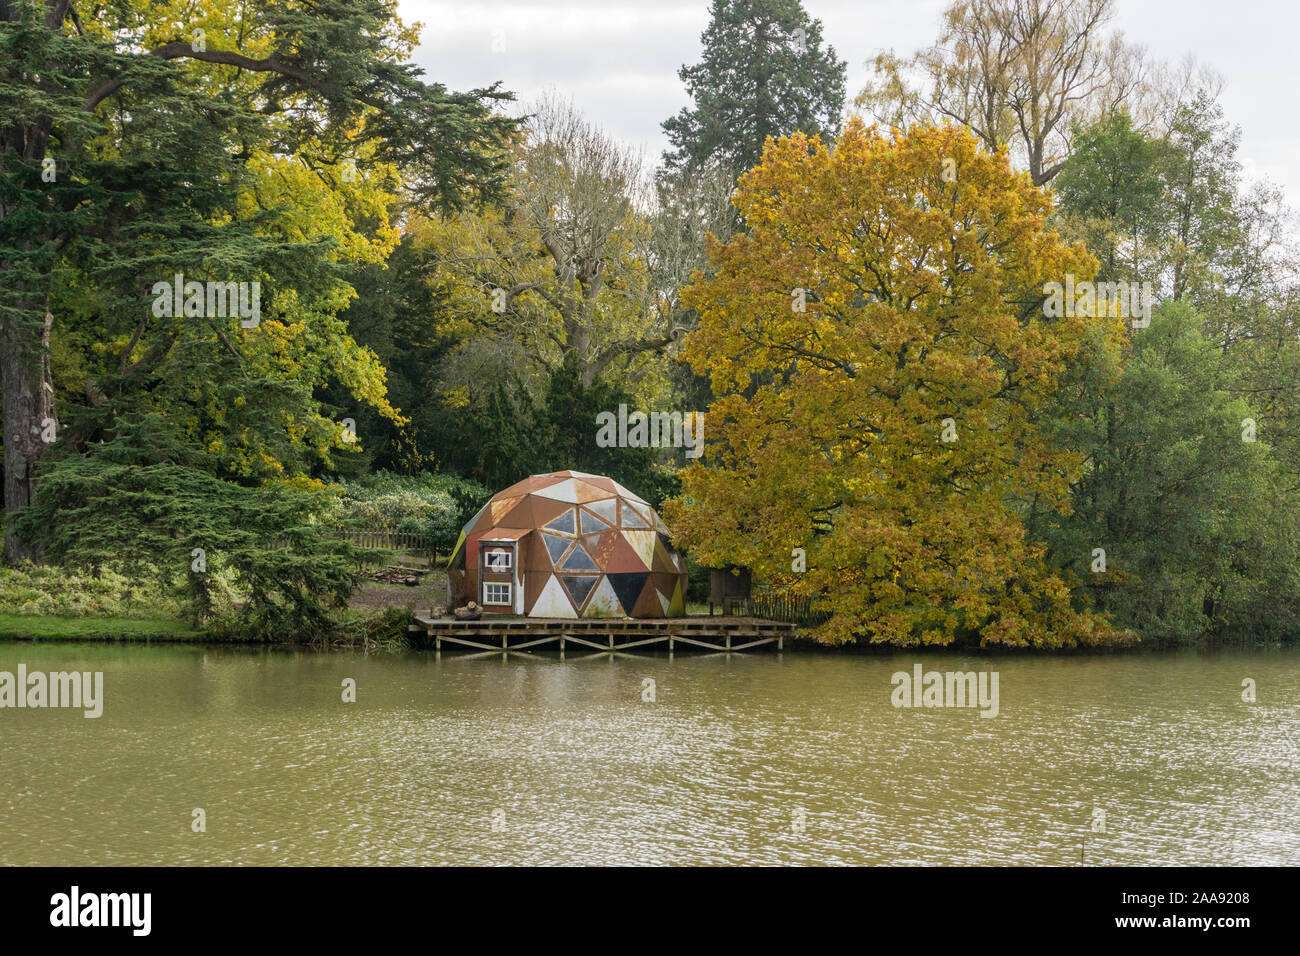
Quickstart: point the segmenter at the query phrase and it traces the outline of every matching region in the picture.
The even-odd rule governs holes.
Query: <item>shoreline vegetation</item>
[[[197,630],[181,619],[160,616],[135,618],[107,617],[72,618],[0,613],[0,644],[45,643],[147,644],[195,645],[279,649],[429,651],[433,649],[405,638],[405,627],[411,616],[404,608],[391,608],[392,615],[374,614],[354,619],[333,638],[296,640],[291,635],[279,640]],[[1144,654],[1195,650],[1205,652],[1229,648],[1265,651],[1288,646],[1277,638],[1253,638],[1249,636],[1223,636],[1194,644],[1139,640],[1121,645],[1060,647],[1049,649],[967,644],[909,645],[857,643],[837,645],[822,644],[801,631],[787,640],[785,653],[836,655],[834,656],[921,654],[994,657],[1047,656],[1058,658],[1110,656],[1129,653]],[[653,656],[666,653],[658,650],[644,652]]]
[[[401,481],[396,492],[382,479],[377,502],[349,502],[355,516],[369,518],[416,514],[398,533],[419,542],[419,546],[396,548],[374,544],[393,540],[394,532],[374,531],[355,523],[335,533],[364,543],[353,552],[355,582],[342,602],[329,607],[311,629],[296,629],[289,613],[268,617],[282,626],[253,628],[246,627],[248,595],[230,574],[209,571],[207,618],[198,620],[186,582],[156,574],[133,574],[126,567],[108,566],[80,572],[53,565],[24,564],[0,568],[0,643],[27,642],[186,644],[221,646],[424,651],[423,639],[406,631],[416,612],[444,608],[446,587],[443,552],[463,516],[477,507],[472,497],[458,505],[440,488],[432,504]],[[1268,648],[1288,644],[1292,636],[1277,632],[1200,634],[1193,640],[1150,637],[1109,644],[1024,647],[981,643],[971,634],[945,644],[854,641],[832,645],[815,639],[811,627],[800,627],[786,647],[798,653],[883,654],[918,651],[999,656],[1049,651],[1060,656],[1236,647]],[[691,578],[686,614],[707,615],[707,571],[688,559]]]
[[[352,595],[348,607],[335,615],[330,633],[306,636],[288,632],[260,635],[233,630],[228,621],[204,626],[187,619],[181,603],[156,593],[134,594],[120,576],[105,572],[97,579],[51,574],[48,569],[0,569],[0,643],[128,643],[337,650],[429,650],[420,640],[406,633],[414,612],[440,606],[444,578],[436,567],[416,588],[365,580]],[[787,651],[841,655],[885,655],[915,652],[990,656],[1043,655],[1044,648],[1022,648],[959,642],[942,645],[905,645],[859,642],[832,646],[817,641],[803,628],[787,641]],[[1147,639],[1116,645],[1050,648],[1051,657],[1091,656],[1121,652],[1144,653],[1193,649],[1209,651],[1222,647],[1273,648],[1287,643],[1276,637],[1241,634],[1203,638],[1195,643]],[[707,605],[692,602],[687,609],[690,616],[707,614]]]

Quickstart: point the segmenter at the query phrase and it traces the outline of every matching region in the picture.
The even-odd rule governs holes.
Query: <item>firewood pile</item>
[[[455,609],[453,613],[454,617],[458,620],[477,620],[481,618],[483,611],[482,607],[472,601],[464,607]]]
[[[420,582],[420,578],[430,572],[426,570],[407,568],[396,566],[390,566],[384,568],[376,569],[365,572],[365,577],[376,582],[391,584],[401,584],[412,587],[417,586]]]

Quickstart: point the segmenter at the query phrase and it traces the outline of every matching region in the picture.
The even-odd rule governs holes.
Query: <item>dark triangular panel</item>
[[[564,534],[572,535],[576,534],[574,511],[570,508],[561,515],[549,523],[545,525],[545,529]]]
[[[643,572],[641,573],[624,573],[608,574],[607,576],[621,605],[626,613],[630,615],[650,574]]]
[[[583,547],[578,544],[563,563],[558,566],[558,570],[575,571],[596,571],[600,568]]]
[[[572,539],[562,538],[543,532],[542,537],[553,564],[557,563],[562,555],[572,542]]]
[[[560,576],[561,580],[572,599],[576,608],[580,608],[600,576]]]

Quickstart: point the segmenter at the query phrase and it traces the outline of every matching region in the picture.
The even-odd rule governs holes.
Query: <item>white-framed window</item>
[[[507,571],[511,569],[512,552],[505,549],[488,550],[485,554],[485,566],[487,570],[494,571]]]
[[[484,586],[484,603],[492,605],[511,605],[511,584],[505,583],[487,582]]]

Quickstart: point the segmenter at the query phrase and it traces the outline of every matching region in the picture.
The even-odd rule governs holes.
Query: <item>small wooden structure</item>
[[[715,604],[719,606],[724,616],[732,611],[733,606],[740,606],[748,613],[752,589],[751,571],[747,568],[733,565],[718,569],[710,569],[709,612],[712,617]]]
[[[793,634],[796,625],[748,618],[689,617],[668,619],[578,620],[555,620],[486,618],[476,621],[463,621],[417,613],[409,630],[424,633],[438,651],[444,643],[484,651],[519,651],[553,645],[563,652],[567,644],[608,653],[664,645],[671,652],[680,645],[688,649],[730,652],[774,645],[778,650],[783,649],[785,638]]]

